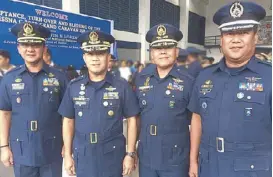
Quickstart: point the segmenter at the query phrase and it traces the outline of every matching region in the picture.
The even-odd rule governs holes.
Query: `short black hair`
[[[10,53],[6,50],[0,49],[0,55],[4,57],[5,58],[11,59],[10,58]]]

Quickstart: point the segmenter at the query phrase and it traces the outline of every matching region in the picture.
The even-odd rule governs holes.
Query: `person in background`
[[[140,63],[137,63],[139,64],[135,66],[136,68],[137,69],[135,73],[133,73],[131,81],[131,84],[134,90],[135,90],[135,80],[138,74],[145,68],[144,64]]]
[[[132,73],[129,67],[128,66],[128,65],[126,60],[122,60],[121,63],[121,65],[119,69],[120,75],[120,76],[126,80],[127,81],[128,81],[130,77],[132,74]]]
[[[86,66],[87,65],[83,65],[80,70],[80,75],[83,76],[81,75],[86,75],[88,72],[88,70]]]
[[[201,64],[203,68],[207,67],[213,64],[214,60],[214,58],[212,57],[204,56],[202,61]]]
[[[79,76],[77,72],[73,66],[74,65],[70,65],[66,68],[68,69],[66,70],[69,81],[71,81],[73,79],[77,78]]]
[[[189,54],[187,58],[188,68],[188,73],[195,78],[197,77],[199,73],[202,69],[202,67],[199,60],[201,52],[200,50],[195,48],[196,47],[189,47],[185,50],[187,50]]]
[[[51,67],[53,67],[61,71],[64,71],[64,69],[58,65],[53,62],[52,57],[52,53],[51,51],[47,46],[46,49],[43,54],[43,58],[44,62],[50,66]]]
[[[183,49],[182,50],[180,47],[179,52],[177,59],[177,66],[187,70],[188,68],[188,63],[187,59],[189,54],[187,50]]]
[[[10,63],[10,53],[8,51],[0,49],[0,77],[3,77],[6,73],[14,68],[15,68],[15,66],[11,64]]]
[[[117,60],[115,56],[111,54],[111,58],[108,66],[108,72],[110,72],[113,76],[120,77],[120,73],[118,67],[117,68],[115,64]]]

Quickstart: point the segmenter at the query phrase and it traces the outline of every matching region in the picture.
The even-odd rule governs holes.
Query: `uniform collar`
[[[146,69],[144,69],[142,73],[141,71],[141,75],[146,75],[153,76],[157,78],[159,78],[158,71],[157,73],[157,68],[155,64],[153,64],[149,65]],[[166,77],[167,78],[168,76],[179,77],[180,73],[179,75],[179,67],[175,64],[170,71]]]
[[[111,85],[113,85],[113,76],[108,72],[107,72],[105,77],[103,81],[104,81],[104,84],[106,82],[110,84]],[[89,74],[85,74],[87,75],[84,75],[84,84],[87,85],[91,83],[91,80],[89,78]]]
[[[254,57],[256,56],[252,56],[248,63],[244,66],[242,70],[248,69],[252,71],[253,72],[257,73],[259,72],[256,66],[257,62],[256,58]],[[225,63],[225,58],[222,58],[217,67],[215,68],[214,72],[219,71],[227,72],[225,71],[227,71],[227,67]]]
[[[43,66],[41,71],[39,72],[43,71],[48,74],[49,74],[50,71],[48,70],[50,70],[49,65],[48,65],[44,63],[43,62]],[[19,70],[19,73],[20,75],[25,72],[28,72],[28,69],[24,63],[24,66],[23,64]]]

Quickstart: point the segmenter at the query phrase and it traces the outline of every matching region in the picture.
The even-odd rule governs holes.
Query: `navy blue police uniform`
[[[110,71],[107,72],[110,72],[113,76],[120,77],[120,73],[119,69],[114,66],[113,66]],[[117,60],[115,56],[113,55],[111,55],[112,62],[117,62]]]
[[[70,82],[67,89],[63,100],[59,109],[60,114],[64,117],[76,120],[75,121],[75,129],[73,143],[73,155],[75,163],[77,177],[99,177],[122,177],[122,164],[126,151],[125,137],[123,135],[123,117],[127,118],[138,115],[139,111],[139,108],[135,94],[129,85],[126,81],[107,72],[105,79],[100,82],[92,82],[89,78],[88,74],[77,78]],[[82,44],[82,48],[84,52],[93,52],[106,51],[114,41],[114,38],[109,34],[98,31],[93,31],[82,34],[77,40]]]
[[[272,139],[271,127],[272,121],[272,115],[271,111],[272,107],[272,69],[271,65],[257,59],[253,56],[248,63],[241,67],[232,69],[227,67],[224,58],[218,63],[208,67],[201,72],[197,78],[193,91],[189,107],[191,111],[200,115],[202,124],[202,134],[199,158],[199,177],[205,177],[211,176],[216,177],[270,177],[272,173],[272,157],[271,153]],[[214,17],[214,22],[219,25],[222,32],[227,32],[240,29],[252,29],[265,15],[265,10],[260,6],[251,2],[236,2],[227,5],[218,10]]]
[[[6,74],[1,81],[0,96],[0,109],[6,111],[11,111],[10,144],[11,150],[13,154],[15,177],[60,177],[62,173],[62,159],[61,155],[62,145],[62,117],[57,111],[62,98],[64,94],[67,83],[67,79],[65,75],[54,68],[52,68],[45,64],[43,64],[42,70],[37,73],[30,73],[26,65],[19,66]],[[22,23],[20,24],[16,24],[11,30],[17,37],[18,43],[37,44],[45,43],[45,38],[49,37],[51,31],[41,26],[30,23]]]
[[[191,88],[193,83],[193,78],[184,71],[180,69],[175,65],[164,79],[160,79],[158,74],[156,65],[151,65],[140,73],[136,79],[136,91],[141,111],[140,117],[141,121],[141,130],[139,138],[139,144],[138,151],[140,163],[140,177],[165,177],[169,176],[176,177],[183,177],[188,175],[189,161],[189,141],[188,114],[188,110],[186,109],[190,99]],[[182,33],[176,28],[168,24],[162,24],[152,27],[146,36],[146,40],[150,43],[150,48],[165,48],[176,47],[177,43],[182,39]]]
[[[188,69],[188,73],[195,78],[198,76],[199,72],[203,69],[199,61],[198,60],[197,58],[195,61],[187,66],[185,67]],[[197,56],[202,53],[201,52],[199,49],[198,49],[194,47],[189,47],[186,49],[188,53],[188,55],[193,55]]]

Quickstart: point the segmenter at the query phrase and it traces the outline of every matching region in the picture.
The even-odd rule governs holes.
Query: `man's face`
[[[179,50],[178,48],[174,47],[170,48],[151,48],[151,58],[154,64],[158,65],[156,66],[162,69],[166,69],[172,67],[175,63],[178,56]]]
[[[19,53],[25,61],[27,63],[37,63],[41,61],[42,59],[45,48],[44,44],[36,44],[27,43],[25,44],[21,43],[23,44],[18,44],[17,48]]]
[[[83,56],[85,62],[89,72],[90,72],[95,75],[101,75],[105,73],[107,71],[108,67],[111,57],[111,56],[108,52],[102,51],[104,52],[97,52],[85,53]]]
[[[230,62],[239,63],[248,60],[254,54],[255,50],[255,46],[257,42],[258,38],[257,34],[252,30],[237,30],[239,31],[224,32],[221,36],[221,45],[223,53],[226,59],[230,61]]]
[[[190,64],[196,61],[197,59],[198,61],[198,55],[196,54],[189,54],[187,58],[187,64]]]
[[[5,56],[0,55],[0,68],[4,67],[9,65],[9,58],[3,57]]]

